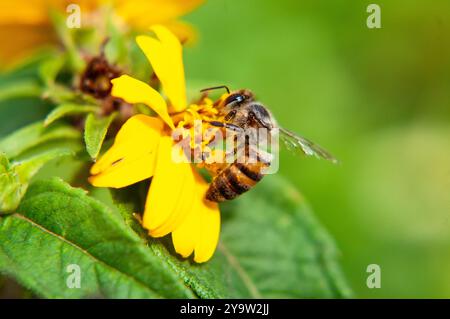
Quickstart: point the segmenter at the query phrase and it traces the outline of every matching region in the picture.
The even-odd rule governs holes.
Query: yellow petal
[[[209,186],[197,172],[194,172],[195,176],[195,191],[192,195],[194,199],[192,205],[192,209],[179,226],[172,233],[172,239],[176,251],[184,257],[188,257],[194,250],[194,261],[200,263],[208,261],[214,253],[218,242],[220,230],[220,211],[217,203],[211,202],[205,199],[206,192]]]
[[[170,215],[160,226],[150,231],[151,236],[156,237],[162,237],[168,234],[176,229],[184,220],[187,214],[192,208],[192,204],[194,199],[193,194],[195,190],[195,179],[192,165],[183,165],[184,173],[184,177],[181,191],[173,212]],[[149,201],[149,205],[153,205],[150,199]]]
[[[200,218],[200,211],[197,206],[193,206],[191,210],[183,222],[176,230],[172,232],[172,239],[175,251],[185,258],[189,257],[192,254],[199,239],[201,226],[199,222]],[[195,202],[198,204],[198,201]]]
[[[167,105],[163,97],[155,90],[147,84],[143,82],[126,75],[123,75],[111,81],[113,85],[111,95],[124,99],[127,103],[142,103],[148,105],[153,110],[173,129],[174,125],[172,120],[169,115],[167,109]]]
[[[188,45],[194,44],[197,42],[198,38],[198,34],[196,29],[190,24],[182,21],[176,20],[174,21],[164,22],[163,25],[169,29],[173,34],[175,34],[180,41],[183,45],[183,46]]]
[[[10,65],[29,55],[39,47],[52,42],[56,43],[57,39],[51,27],[48,11],[50,5],[49,0],[36,0],[32,1],[26,0],[18,0],[14,1],[1,1],[0,6],[0,39],[14,39],[14,41],[0,41],[0,69]]]
[[[4,0],[0,2],[0,39],[3,39],[0,44],[0,69],[4,69],[5,66],[14,67],[13,64],[26,57],[41,47],[48,44],[57,43],[57,37],[51,24],[49,10],[56,10],[66,15],[66,9],[68,5],[74,3],[80,6],[82,14],[88,13],[97,6],[97,1],[89,0],[20,0],[8,1]],[[5,41],[5,39],[11,39],[14,41]]]
[[[136,41],[150,62],[156,74],[161,82],[164,91],[171,103],[171,111],[176,112],[183,111],[186,107],[186,93],[184,69],[182,58],[182,47],[176,36],[165,27],[161,25],[156,25],[151,28],[154,32],[158,39],[147,36],[137,36]]]
[[[114,0],[114,5],[116,8],[116,12],[129,24],[143,30],[148,29],[151,25],[175,19],[191,11],[200,5],[205,0]]]
[[[194,184],[189,180],[193,179],[193,171],[190,164],[186,161],[180,163],[173,160],[172,155],[173,143],[172,138],[168,136],[162,137],[159,145],[158,154],[154,176],[147,197],[143,221],[143,226],[149,230],[151,236],[160,237],[165,235],[172,231],[176,225],[180,223],[184,218],[186,210],[185,204],[191,199],[185,196],[193,192],[189,189]]]
[[[209,186],[206,184],[201,186],[198,193],[201,194],[202,200],[199,211],[200,213],[200,231],[198,240],[194,252],[194,262],[200,263],[208,261],[213,255],[218,243],[220,231],[220,211],[217,203],[208,201],[204,197]]]
[[[47,4],[48,0],[46,1],[40,0],[42,1],[15,0],[17,1],[3,1],[0,5],[0,18],[1,24],[8,24],[12,23],[34,25],[42,24],[47,23],[49,19],[48,14],[49,5]],[[36,2],[32,4],[30,2]]]
[[[163,123],[160,119],[140,114],[132,117],[124,124],[118,133],[112,147],[92,166],[91,171],[92,176],[89,178],[89,182],[96,187],[110,187],[119,188],[127,186],[153,176],[156,160],[156,154],[163,129]]]
[[[80,8],[82,13],[86,13],[93,10],[98,4],[96,0],[79,0],[75,1],[71,0],[22,0],[6,1],[4,0],[0,2],[0,25],[13,23],[14,24],[41,25],[50,22],[49,11],[52,10],[56,10],[63,13],[66,13],[66,9],[69,4],[77,4]]]
[[[79,0],[75,1],[71,0],[22,0],[8,1],[4,0],[0,2],[0,23],[20,23],[35,24],[49,21],[48,12],[50,8],[55,9],[64,13],[68,5],[73,3],[79,5],[82,13],[88,13],[99,7],[102,4],[108,3],[114,7],[118,15],[122,17],[128,24],[141,29],[148,29],[151,25],[175,19],[190,12],[204,2],[204,0]]]
[[[50,9],[56,10],[67,15],[66,9],[68,5],[73,3],[80,6],[85,21],[88,25],[90,21],[89,14],[105,3],[111,3],[116,13],[120,16],[130,25],[141,30],[147,30],[152,25],[159,23],[175,22],[177,18],[191,11],[201,4],[205,0],[76,0],[20,0],[10,1],[2,0],[0,4],[0,34],[2,39],[10,38],[15,41],[3,41],[4,46],[0,44],[0,68],[4,68],[4,63],[17,61],[27,55],[38,46],[49,43],[56,43],[57,39],[51,27],[49,13]],[[186,39],[188,29],[176,28],[175,34],[182,39]]]

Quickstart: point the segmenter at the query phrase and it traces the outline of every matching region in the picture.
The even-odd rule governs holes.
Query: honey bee
[[[258,129],[262,128],[266,129],[270,132],[275,129],[279,130],[280,138],[288,150],[295,151],[308,156],[314,156],[328,160],[334,163],[338,162],[330,153],[318,145],[303,137],[299,136],[292,132],[278,126],[276,121],[270,111],[261,103],[255,100],[252,92],[246,89],[230,92],[226,86],[219,86],[202,90],[203,92],[222,88],[227,89],[228,95],[224,100],[219,103],[218,108],[220,113],[223,117],[224,121],[211,121],[209,124],[216,127],[220,127],[234,131],[244,131],[250,128]],[[256,161],[247,161],[249,153],[253,146],[246,144],[243,161],[235,161],[229,164],[217,172],[210,185],[206,193],[206,199],[216,202],[221,202],[233,199],[246,192],[256,185],[264,176],[264,172],[271,164],[271,157],[260,150],[255,150],[257,153]]]

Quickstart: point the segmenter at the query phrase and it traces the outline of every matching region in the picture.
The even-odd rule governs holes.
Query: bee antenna
[[[204,92],[218,89],[226,89],[226,90],[229,95],[230,91],[227,85],[222,85],[220,86],[211,87],[200,90],[200,92]]]

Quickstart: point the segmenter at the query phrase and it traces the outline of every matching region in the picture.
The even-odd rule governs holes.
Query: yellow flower
[[[193,29],[187,24],[176,19],[191,11],[205,0],[17,0],[13,1],[0,1],[0,37],[4,40],[0,46],[0,63],[11,62],[23,57],[38,46],[56,41],[56,37],[51,27],[49,9],[55,9],[61,12],[66,12],[68,4],[76,4],[80,5],[83,26],[91,13],[95,13],[102,5],[109,4],[114,8],[114,12],[128,25],[138,30],[144,30],[154,24],[164,24],[174,32],[181,39],[185,40],[193,35]],[[15,41],[5,41],[5,39],[12,39]]]
[[[176,252],[186,258],[194,252],[194,261],[200,263],[209,260],[213,254],[217,245],[220,229],[220,214],[218,204],[204,199],[209,185],[188,161],[180,162],[172,160],[173,143],[172,133],[175,128],[192,127],[193,119],[211,119],[218,113],[209,99],[204,99],[199,103],[187,107],[184,71],[182,59],[182,47],[177,37],[166,28],[157,24],[152,29],[157,38],[146,36],[137,36],[136,41],[147,57],[159,79],[170,106],[160,93],[145,83],[126,75],[112,80],[113,86],[112,95],[121,98],[130,103],[144,103],[157,113],[158,117],[149,116],[141,114],[133,116],[120,129],[113,145],[92,167],[90,181],[93,186],[121,188],[151,177],[152,181],[147,197],[143,219],[143,225],[152,237],[161,237],[171,233]]]

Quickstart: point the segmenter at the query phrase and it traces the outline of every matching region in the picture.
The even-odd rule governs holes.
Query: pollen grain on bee
[[[274,174],[278,169],[279,143],[278,132],[277,128],[268,129],[263,127],[259,128],[250,127],[246,128],[223,127],[211,126],[211,122],[199,120],[195,120],[191,127],[179,127],[172,132],[172,138],[175,142],[172,151],[172,160],[177,163],[181,162],[193,163],[203,165],[229,164],[238,163],[263,163],[267,164],[267,168],[264,174]]]

